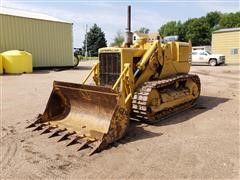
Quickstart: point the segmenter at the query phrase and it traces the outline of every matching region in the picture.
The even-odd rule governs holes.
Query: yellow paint
[[[2,55],[0,53],[0,74],[3,74],[3,68]]]
[[[32,71],[32,55],[29,53],[25,51],[11,50],[13,51],[7,51],[3,53],[2,52],[3,66],[5,73],[31,73]]]
[[[212,53],[217,54],[223,54],[225,57],[225,62],[228,63],[240,63],[240,30],[236,31],[222,32],[214,32],[212,35]],[[232,48],[237,48],[239,53],[234,55],[230,53],[231,49]]]
[[[120,139],[125,133],[129,123],[129,118],[132,108],[132,100],[135,92],[143,83],[161,79],[165,77],[175,76],[180,73],[188,73],[190,68],[189,59],[189,55],[191,52],[190,44],[174,42],[166,44],[162,44],[158,41],[137,45],[136,44],[129,48],[125,47],[121,48],[103,48],[99,50],[100,62],[93,67],[82,84],[69,83],[63,82],[54,82],[54,86],[44,114],[43,113],[41,122],[50,122],[50,126],[55,126],[63,130],[70,132],[75,132],[77,136],[81,136],[86,142],[95,141],[99,142],[98,148],[103,148],[104,146]],[[149,95],[143,97],[147,103],[147,109],[150,108],[154,114],[160,111],[183,104],[197,98],[194,96],[199,94],[193,81],[177,83],[160,90],[148,88]],[[101,82],[101,77],[100,72],[105,73],[109,75],[118,73],[114,83],[110,82],[105,84]],[[97,86],[88,85],[84,85],[93,73],[93,79]],[[108,69],[104,72],[100,68],[104,68],[104,61],[110,61]],[[112,53],[118,53],[120,56],[112,56],[120,59],[111,59]],[[106,53],[102,57],[100,53]],[[116,69],[121,69],[117,73]],[[107,58],[102,60],[101,57]]]
[[[129,48],[124,47],[122,48],[114,48],[110,47],[104,48],[99,49],[99,54],[104,53],[120,53],[121,57],[121,73],[119,77],[113,86],[113,89],[120,92],[119,104],[125,107],[130,113],[131,109],[131,100],[135,91],[135,89],[142,85],[145,82],[154,79],[158,79],[176,75],[182,73],[186,74],[190,71],[191,51],[191,43],[181,42],[170,42],[166,44],[161,44],[158,40],[151,43],[139,40]],[[136,78],[134,74],[138,68],[141,72],[141,75]],[[95,74],[95,81],[100,82],[99,74]],[[139,58],[138,62],[134,62],[133,58]],[[179,100],[175,102],[182,101]],[[159,68],[161,69],[159,72]]]

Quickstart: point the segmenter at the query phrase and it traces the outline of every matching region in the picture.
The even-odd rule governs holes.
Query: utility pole
[[[85,40],[85,60],[87,60],[88,53],[87,52],[87,44],[88,46],[87,41],[87,33],[88,25],[86,23],[86,27]]]

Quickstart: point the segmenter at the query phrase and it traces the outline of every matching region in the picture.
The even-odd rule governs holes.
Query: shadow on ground
[[[92,66],[79,66],[75,67],[67,67],[51,68],[53,67],[40,68],[34,69],[32,73],[13,73],[11,74],[7,73],[2,75],[5,76],[20,76],[24,74],[34,74],[32,75],[37,74],[35,75],[42,74],[47,74],[51,72],[57,72],[70,70],[75,71],[87,70],[91,70],[92,68]]]
[[[79,70],[91,70],[92,68],[92,66],[79,66],[75,67],[58,67],[44,68],[34,69],[36,70],[32,73],[40,73],[45,71],[47,74],[47,72],[49,73],[51,71],[59,72],[61,71],[74,70],[78,71]]]
[[[38,69],[34,69],[33,72],[29,73],[24,73],[26,72],[22,73],[15,73],[9,74],[7,73],[3,75],[6,76],[20,76],[26,74],[26,75],[31,74],[35,75],[36,73],[36,75],[41,74],[47,74],[51,72],[52,71],[54,70],[52,69],[40,69],[42,70]]]
[[[208,64],[198,64],[196,63],[195,65],[195,63],[190,66],[209,66],[212,67]],[[227,64],[219,64],[215,66],[211,66],[214,68],[214,67],[217,68],[215,67],[227,66]]]
[[[156,126],[162,126],[174,124],[180,123],[191,119],[196,116],[203,113],[216,107],[220,104],[227,102],[230,99],[217,97],[205,96],[200,96],[200,97],[196,103],[196,105],[190,109],[183,112],[179,113],[172,117],[164,120],[158,123],[154,124]]]
[[[144,127],[146,127],[146,124],[144,124],[138,121],[131,121],[128,129],[126,134],[124,138],[120,140],[120,143],[124,144],[127,143],[143,139],[153,138],[159,136],[163,135],[163,133],[157,133],[145,130]]]
[[[92,66],[78,66],[74,68],[72,69],[74,70],[91,70],[92,68]]]
[[[87,70],[91,70],[92,68],[92,66],[79,66],[75,67],[67,67],[55,68],[51,69],[56,72],[63,71],[71,70],[72,71]]]
[[[22,73],[5,73],[0,75],[3,76],[21,76],[25,74],[27,75],[30,74],[46,74],[50,72],[46,70],[40,70],[42,71],[37,70],[37,71],[34,70],[33,72],[29,73],[24,73],[26,72]]]
[[[47,74],[51,72],[50,70],[45,69],[43,70],[35,70],[30,74],[38,74],[36,75],[41,74]]]
[[[206,112],[216,107],[220,104],[227,102],[230,99],[215,97],[205,96],[201,96],[198,100],[196,106],[192,107],[192,108],[185,111],[177,114],[169,118],[163,120],[155,124],[151,125],[143,123],[139,121],[131,121],[127,132],[125,137],[121,140],[120,139],[120,143],[124,143],[123,144],[143,139],[152,138],[154,137],[163,135],[163,133],[155,133],[147,130],[143,127],[152,126],[163,126],[181,123],[185,121],[187,121],[198,115]]]

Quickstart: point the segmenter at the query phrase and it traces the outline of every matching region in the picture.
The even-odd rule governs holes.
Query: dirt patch
[[[186,178],[211,179],[215,178],[228,179],[239,179],[239,102],[240,84],[239,77],[240,73],[239,66],[223,66],[219,67],[199,66],[192,67],[192,73],[199,74],[202,84],[202,92],[197,104],[194,108],[167,119],[155,125],[147,125],[133,120],[130,125],[125,137],[118,142],[114,143],[110,148],[92,156],[87,156],[89,150],[77,151],[78,145],[67,146],[65,141],[57,143],[58,137],[49,139],[47,135],[42,135],[25,128],[38,114],[43,112],[50,94],[54,80],[80,83],[88,73],[95,61],[80,62],[79,68],[60,71],[41,70],[34,73],[12,76],[1,76],[2,80],[3,106],[0,149],[2,153],[1,162],[1,178],[22,179],[54,178],[83,179],[122,179],[175,179]]]

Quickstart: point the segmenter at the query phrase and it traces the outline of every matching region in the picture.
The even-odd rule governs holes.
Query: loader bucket
[[[55,81],[53,84],[53,89],[49,99],[44,113],[39,115],[38,119],[28,127],[35,127],[35,130],[42,130],[41,134],[46,133],[53,133],[49,136],[52,137],[58,135],[62,135],[59,141],[67,139],[71,140],[69,144],[80,143],[80,149],[84,147],[88,147],[92,148],[91,154],[106,148],[111,143],[121,138],[124,134],[128,126],[129,120],[127,111],[119,105],[118,101],[119,97],[118,92],[114,91],[110,88],[97,86],[83,85],[79,84]]]

